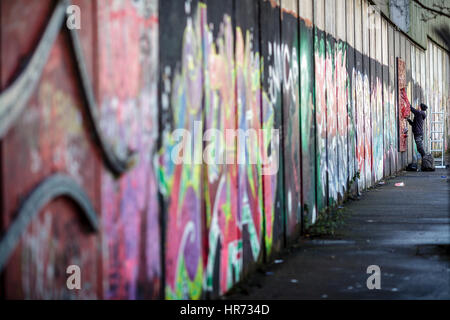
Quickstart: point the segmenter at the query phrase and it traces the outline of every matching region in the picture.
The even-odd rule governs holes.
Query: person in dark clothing
[[[417,148],[418,151],[423,159],[425,155],[423,140],[423,132],[424,120],[426,119],[426,115],[425,111],[427,110],[427,106],[426,105],[422,103],[417,110],[410,105],[410,109],[411,111],[414,115],[414,120],[408,119],[410,118],[407,119],[408,123],[412,126],[412,130]]]

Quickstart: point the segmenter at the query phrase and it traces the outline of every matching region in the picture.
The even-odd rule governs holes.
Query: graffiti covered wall
[[[399,149],[403,152],[407,150],[408,128],[406,118],[408,118],[410,113],[409,106],[409,102],[406,96],[407,81],[406,78],[406,65],[404,60],[398,59],[397,62],[398,85],[399,113]]]
[[[158,195],[157,190],[157,174],[154,163],[158,133],[157,83],[158,45],[158,11],[157,0],[132,2],[124,1],[101,1],[97,3],[98,31],[98,94],[100,113],[100,126],[118,154],[133,154],[135,164],[127,173],[119,178],[114,177],[108,170],[103,170],[101,180],[102,213],[104,276],[106,289],[105,298],[112,299],[135,299],[159,297],[161,271],[159,242],[160,236]]]
[[[426,125],[425,149],[430,152],[439,148],[436,134],[430,133],[447,127],[432,127],[449,108],[449,53],[431,41],[424,52],[365,0],[203,0],[164,1],[152,0],[73,0],[84,11],[81,31],[65,28],[67,1],[38,1],[23,10],[25,0],[1,0],[0,59],[0,144],[1,187],[0,294],[6,298],[55,299],[187,299],[218,298],[262,264],[271,261],[322,215],[329,214],[349,196],[362,192],[417,158],[412,135],[405,136],[404,96],[414,105],[424,102],[430,107]],[[66,267],[79,265],[85,290],[76,293],[66,288]]]
[[[300,28],[299,62],[300,84],[300,117],[301,139],[301,161],[302,183],[301,185],[302,195],[303,220],[304,228],[315,222],[317,217],[316,192],[316,141],[316,137],[314,85],[315,80],[314,73],[314,40],[313,13],[313,4],[310,0],[305,2],[299,2]]]

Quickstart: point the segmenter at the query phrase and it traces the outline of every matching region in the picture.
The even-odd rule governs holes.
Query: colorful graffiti
[[[327,202],[327,130],[327,126],[326,91],[326,72],[325,49],[325,42],[324,33],[316,28],[315,30],[315,90],[316,112],[316,157],[317,175],[316,179],[317,187],[317,203],[318,211],[320,212],[326,208]]]
[[[109,299],[129,299],[154,298],[159,296],[161,268],[159,239],[160,239],[158,194],[155,168],[154,163],[158,133],[157,83],[158,39],[158,15],[157,0],[131,2],[123,1],[103,1],[98,3],[100,33],[99,46],[100,65],[99,70],[100,124],[108,139],[118,154],[125,155],[132,153],[135,159],[133,168],[118,180],[107,171],[103,172],[101,184],[104,252],[104,271],[107,276],[105,297]]]
[[[297,6],[295,1],[282,1],[281,37],[282,45],[273,47],[282,61],[278,64],[281,68],[280,76],[282,77],[283,107],[283,127],[285,184],[285,190],[286,234],[288,239],[296,234],[296,230],[301,224],[301,211],[302,207],[301,198],[300,137],[300,102],[299,98],[300,90],[298,43]]]
[[[448,70],[426,69],[431,60],[444,61],[439,48],[431,43],[432,52],[424,54],[378,15],[376,23],[383,22],[383,32],[369,30],[367,1],[348,1],[355,9],[350,15],[347,7],[322,10],[326,1],[312,1],[308,4],[294,0],[207,0],[162,1],[152,0],[98,0],[80,2],[84,9],[92,9],[93,14],[86,17],[82,30],[66,37],[54,26],[54,38],[40,73],[26,72],[39,75],[23,113],[13,123],[3,124],[1,161],[3,182],[1,227],[6,230],[15,220],[15,211],[39,183],[54,173],[64,173],[83,189],[98,213],[99,230],[94,233],[80,217],[80,209],[65,199],[54,199],[38,212],[14,248],[0,279],[7,298],[57,299],[190,299],[213,298],[223,295],[262,263],[270,261],[319,217],[342,203],[348,195],[363,191],[385,177],[396,173],[413,154],[412,138],[406,136],[404,89],[415,104],[423,99],[437,110],[443,110],[448,99],[442,84]],[[9,27],[2,28],[0,69],[2,85],[15,81],[14,68],[21,72],[16,52],[29,53],[36,39],[13,26],[8,14],[2,14]],[[111,170],[102,160],[102,149],[92,132],[101,131],[111,151],[120,158],[132,159],[123,170]],[[65,268],[70,263],[83,267],[83,291],[78,294],[65,290]],[[37,18],[29,19],[26,30],[42,30],[51,10],[48,2]],[[12,12],[18,1],[0,1],[1,12]],[[59,4],[51,21],[61,22],[64,13]],[[278,171],[265,175],[267,164],[277,163]],[[337,27],[344,23],[333,19],[345,17],[347,35]],[[0,92],[0,102],[5,100],[6,90]],[[430,87],[423,91],[426,76]],[[84,63],[79,50],[88,58]],[[233,131],[231,138],[222,134]]]
[[[371,97],[369,78],[367,75],[364,75],[363,80],[363,108],[364,116],[363,120],[364,126],[364,166],[365,186],[366,188],[371,186],[371,180],[373,164],[372,141],[372,125],[370,95]]]
[[[364,187],[365,158],[364,155],[365,146],[364,148],[364,112],[363,105],[364,93],[363,76],[359,70],[353,69],[353,75],[352,82],[354,87],[355,95],[355,107],[357,115],[356,124],[356,134],[357,138],[356,149],[357,169],[360,174],[358,181],[358,190],[362,191]]]
[[[202,123],[203,70],[202,29],[206,12],[206,6],[199,5],[197,12],[194,16],[190,16],[190,8],[186,8],[187,19],[184,33],[181,59],[181,66],[179,70],[172,70],[170,66],[162,66],[164,75],[168,80],[163,94],[162,103],[163,112],[171,111],[171,121],[162,124],[162,146],[159,152],[159,188],[163,196],[167,210],[167,220],[166,231],[170,238],[165,244],[166,287],[165,296],[170,299],[179,298],[186,298],[199,299],[202,292],[203,272],[202,231],[203,227],[202,214],[202,165],[196,161],[186,161],[176,164],[172,158],[172,154],[176,153],[183,157],[191,157],[191,159],[202,159],[202,128],[197,126]],[[185,130],[193,134],[192,139],[178,141],[175,130]]]
[[[238,196],[239,202],[238,206],[241,217],[240,226],[243,242],[243,255],[244,263],[256,261],[259,257],[261,248],[263,217],[263,187],[261,170],[263,150],[261,124],[261,94],[260,71],[260,58],[258,52],[252,52],[253,34],[248,30],[244,33],[241,27],[236,27],[236,44],[235,53],[236,57],[237,113],[237,118],[238,129],[248,132],[249,136],[244,139],[239,138],[237,142],[238,158],[244,163],[238,165]],[[250,132],[256,133],[253,138]],[[247,246],[251,250],[246,250]]]
[[[326,71],[325,75],[326,91],[326,103],[327,109],[326,113],[327,129],[327,172],[328,204],[333,205],[337,203],[338,197],[339,178],[338,165],[338,152],[337,148],[338,134],[338,127],[337,118],[338,116],[336,98],[336,88],[335,43],[335,39],[330,34],[326,34],[326,46],[325,67]]]
[[[371,91],[372,93],[372,101],[373,107],[372,118],[372,122],[373,152],[372,150],[373,158],[373,181],[378,182],[383,176],[383,172],[384,168],[383,163],[383,131],[382,118],[383,114],[382,105],[382,86],[380,78],[377,75],[374,80],[373,86]],[[379,67],[378,62],[376,62],[376,67]]]
[[[347,70],[347,47],[345,43],[341,41],[336,43],[335,56],[335,66],[336,88],[337,118],[337,144],[338,180],[337,187],[338,199],[344,199],[344,194],[347,188],[348,174],[348,126],[348,114],[347,109],[348,105],[347,98],[348,75]]]
[[[273,147],[270,140],[271,135],[260,135],[251,141],[250,137],[228,141],[224,150],[214,148],[207,150],[213,154],[225,154],[239,160],[241,164],[225,164],[209,163],[205,169],[205,221],[208,243],[208,251],[206,261],[205,290],[223,294],[235,283],[239,281],[243,266],[244,248],[248,242],[251,261],[257,261],[261,252],[263,216],[263,188],[261,168],[262,164],[267,163],[268,151]],[[183,50],[188,50],[193,47],[197,53],[196,58],[201,57],[205,64],[196,66],[200,72],[205,67],[204,92],[199,92],[195,103],[200,106],[203,95],[206,131],[212,129],[222,132],[237,127],[247,133],[250,128],[260,132],[260,128],[270,129],[273,125],[273,111],[267,101],[262,110],[264,117],[261,123],[261,112],[260,61],[259,54],[252,52],[252,35],[249,31],[243,32],[238,26],[235,40],[230,16],[225,15],[219,26],[218,36],[214,40],[212,31],[206,23],[208,11],[206,5],[199,4],[196,11],[188,19]],[[201,284],[200,278],[181,279],[177,270],[168,283],[168,297],[177,298],[187,297],[198,298],[192,291],[185,292],[171,289],[171,284],[187,282]],[[186,114],[183,104],[179,104],[183,99],[171,97],[172,108],[178,114]],[[191,81],[200,81],[201,77],[181,78],[178,86],[188,86]],[[179,75],[186,74],[191,60],[186,58]],[[162,162],[164,168],[169,168],[171,159]],[[201,238],[201,230],[195,228],[196,238]],[[243,233],[248,233],[248,241],[243,241]],[[174,92],[190,95],[184,89]],[[212,135],[209,140],[215,141],[219,135]],[[201,210],[190,207],[191,214]],[[163,146],[168,145],[169,137],[163,141]],[[169,221],[173,220],[172,214],[169,209]],[[188,125],[181,128],[189,130],[193,128]],[[176,165],[172,172],[177,172],[177,167],[186,165]],[[170,171],[166,171],[163,175],[167,178]],[[256,159],[255,165],[248,159]],[[192,118],[186,122],[193,124]],[[191,196],[185,201],[193,201]],[[218,281],[213,280],[218,273]],[[179,260],[183,258],[178,256],[174,260]],[[270,96],[265,92],[264,97]],[[200,107],[196,111],[202,112]],[[270,156],[277,156],[276,152]],[[200,121],[201,117],[194,120]],[[160,154],[170,153],[165,151]]]
[[[278,130],[280,138],[283,132],[282,87],[282,58],[280,50],[274,50],[281,42],[281,22],[279,18],[281,14],[281,10],[277,1],[262,1],[260,4],[260,11],[261,19],[265,19],[266,23],[260,25],[260,29],[261,45],[260,44],[261,56],[265,62],[261,64],[262,100],[262,128],[268,131],[273,129]],[[284,156],[280,145],[281,141],[273,140],[264,134],[264,143],[263,154],[264,158],[273,161],[278,160],[279,168],[277,175],[263,175],[264,203],[264,218],[263,223],[265,236],[264,236],[266,256],[269,260],[273,253],[280,250],[284,244],[285,214],[284,173]]]
[[[304,222],[306,226],[310,225],[316,221],[317,213],[317,208],[315,199],[316,195],[315,162],[315,129],[315,121],[314,117],[315,113],[314,88],[314,33],[312,23],[302,19],[300,21],[300,53],[299,57],[300,63],[300,100],[301,124],[302,178],[303,204]]]
[[[405,62],[401,59],[397,58],[398,94],[398,100],[399,109],[398,113],[399,119],[399,151],[402,152],[408,151],[407,150],[408,126],[407,125],[406,119],[409,115],[409,106],[408,102],[404,98],[406,94],[407,81],[406,80],[406,66]]]
[[[15,290],[22,290],[25,299],[41,299],[45,300],[52,299],[98,299],[99,283],[97,276],[98,261],[92,251],[95,247],[95,236],[86,236],[87,232],[84,227],[82,221],[77,217],[76,208],[70,205],[70,210],[67,210],[67,203],[60,199],[48,205],[29,227],[20,247],[21,267],[18,276],[23,286]],[[83,272],[81,281],[83,290],[69,291],[66,286],[67,277],[66,268],[71,265],[78,265]],[[12,273],[11,277],[16,276]]]
[[[208,241],[208,249],[205,279],[205,290],[210,293],[215,291],[219,294],[223,294],[237,281],[242,269],[243,258],[240,222],[242,218],[237,216],[238,208],[238,167],[236,163],[220,164],[214,162],[207,165],[205,180],[205,188],[206,222]],[[205,73],[205,100],[206,130],[215,129],[222,133],[226,130],[235,129],[237,121],[235,100],[236,102],[236,82],[234,52],[233,28],[230,16],[225,16],[219,26],[219,33],[217,39],[213,39],[212,32],[207,25],[203,25],[204,31],[207,36],[205,46],[205,68],[210,71]],[[228,156],[236,157],[237,139],[232,139],[231,144],[227,142],[225,150],[216,150]],[[202,8],[203,14],[206,15],[206,8]],[[216,281],[214,276],[218,277]]]

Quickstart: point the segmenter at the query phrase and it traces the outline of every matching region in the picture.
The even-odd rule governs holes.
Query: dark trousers
[[[414,139],[417,147],[417,151],[421,154],[422,159],[424,158],[425,154],[424,146],[423,141],[423,135],[414,135]]]

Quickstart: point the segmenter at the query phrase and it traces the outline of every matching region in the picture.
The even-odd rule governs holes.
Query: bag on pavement
[[[434,159],[431,154],[428,154],[424,156],[422,160],[421,170],[424,171],[435,171]]]
[[[418,167],[416,163],[411,163],[406,167],[406,171],[412,171],[416,172],[418,171]]]

